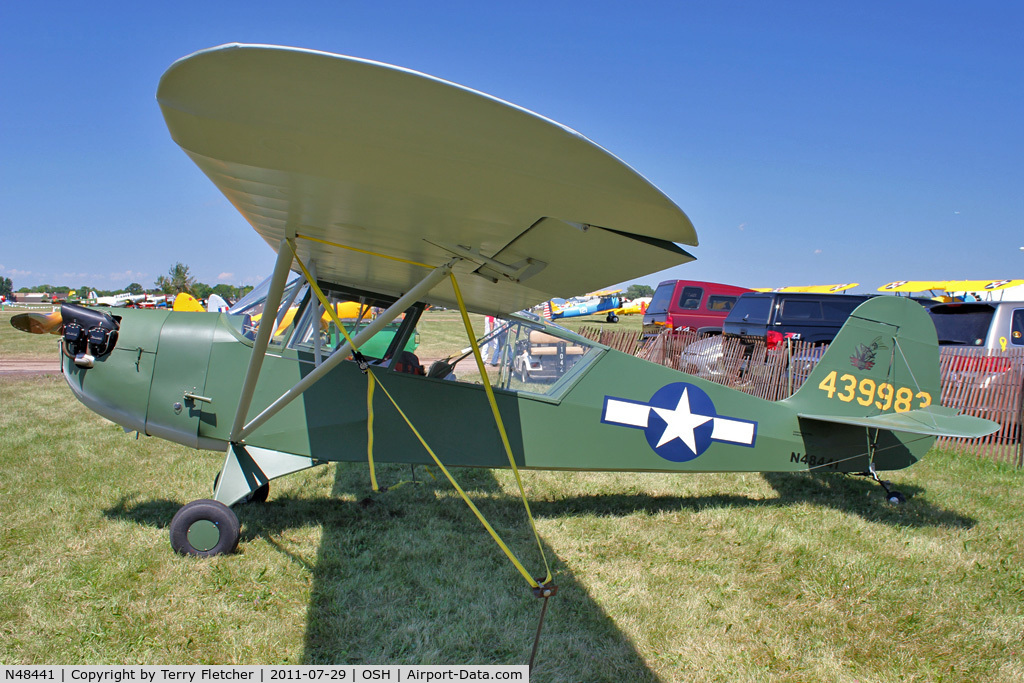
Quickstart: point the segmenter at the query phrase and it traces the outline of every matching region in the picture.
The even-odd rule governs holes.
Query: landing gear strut
[[[906,499],[905,495],[899,491],[890,489],[891,482],[880,479],[875,469],[873,461],[869,466],[869,472],[863,474],[863,476],[869,476],[885,490],[887,502],[894,505],[905,503]]]

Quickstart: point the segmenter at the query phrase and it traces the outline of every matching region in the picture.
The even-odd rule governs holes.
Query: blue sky
[[[178,260],[206,283],[253,284],[271,272],[272,252],[169,138],[154,96],[159,77],[174,60],[196,50],[228,42],[276,43],[347,54],[415,69],[495,95],[575,128],[643,173],[687,212],[701,237],[695,263],[637,280],[651,285],[670,277],[715,280],[749,287],[860,282],[864,291],[896,279],[1024,278],[1024,17],[1024,2],[794,2],[558,3],[362,3],[334,2],[4,3],[0,9],[0,273],[19,287],[45,283],[115,290],[135,281],[149,287]]]

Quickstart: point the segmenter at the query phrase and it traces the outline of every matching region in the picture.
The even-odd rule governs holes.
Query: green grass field
[[[54,335],[33,335],[20,332],[11,326],[10,321],[13,316],[26,311],[13,310],[0,311],[0,359],[16,358],[25,359],[43,360],[59,358],[59,337]],[[44,312],[49,313],[51,309],[47,308]]]
[[[243,537],[238,554],[206,560],[177,557],[168,546],[167,525],[179,505],[208,495],[222,457],[145,437],[138,439],[80,406],[59,376],[0,378],[0,663],[526,663],[541,605],[448,485],[417,469],[419,482],[373,495],[365,465],[331,465],[273,482],[269,503],[238,507]],[[899,508],[884,503],[878,487],[862,479],[800,474],[659,475],[526,472],[523,477],[560,593],[550,603],[533,681],[1018,681],[1024,679],[1024,473],[966,455],[935,452],[915,467],[888,475],[911,499]],[[540,575],[544,570],[508,471],[455,470],[455,475],[527,566]],[[408,466],[379,468],[382,485],[411,478]]]

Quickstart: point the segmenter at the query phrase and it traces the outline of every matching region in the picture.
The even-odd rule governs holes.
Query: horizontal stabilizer
[[[958,438],[979,438],[994,432],[1001,427],[998,423],[981,418],[957,414],[956,410],[939,406],[930,406],[925,408],[899,413],[889,413],[863,417],[849,416],[821,415],[798,413],[800,418],[893,431],[935,436]]]

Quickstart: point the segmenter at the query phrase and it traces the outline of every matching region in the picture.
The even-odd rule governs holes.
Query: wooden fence
[[[605,328],[585,327],[580,330],[581,335],[621,351],[769,400],[778,400],[788,397],[801,386],[827,347],[791,340],[769,350],[762,341],[751,348],[735,339],[719,337],[698,338],[697,333],[669,331],[645,340],[639,332],[609,330]],[[1024,446],[1021,435],[1024,418],[1024,347],[995,352],[972,348],[945,348],[940,351],[941,402],[944,406],[956,408],[964,414],[978,416],[998,422],[1002,427],[995,433],[979,439],[960,439],[940,438],[937,443],[942,446],[970,451],[986,457],[1024,467]]]

